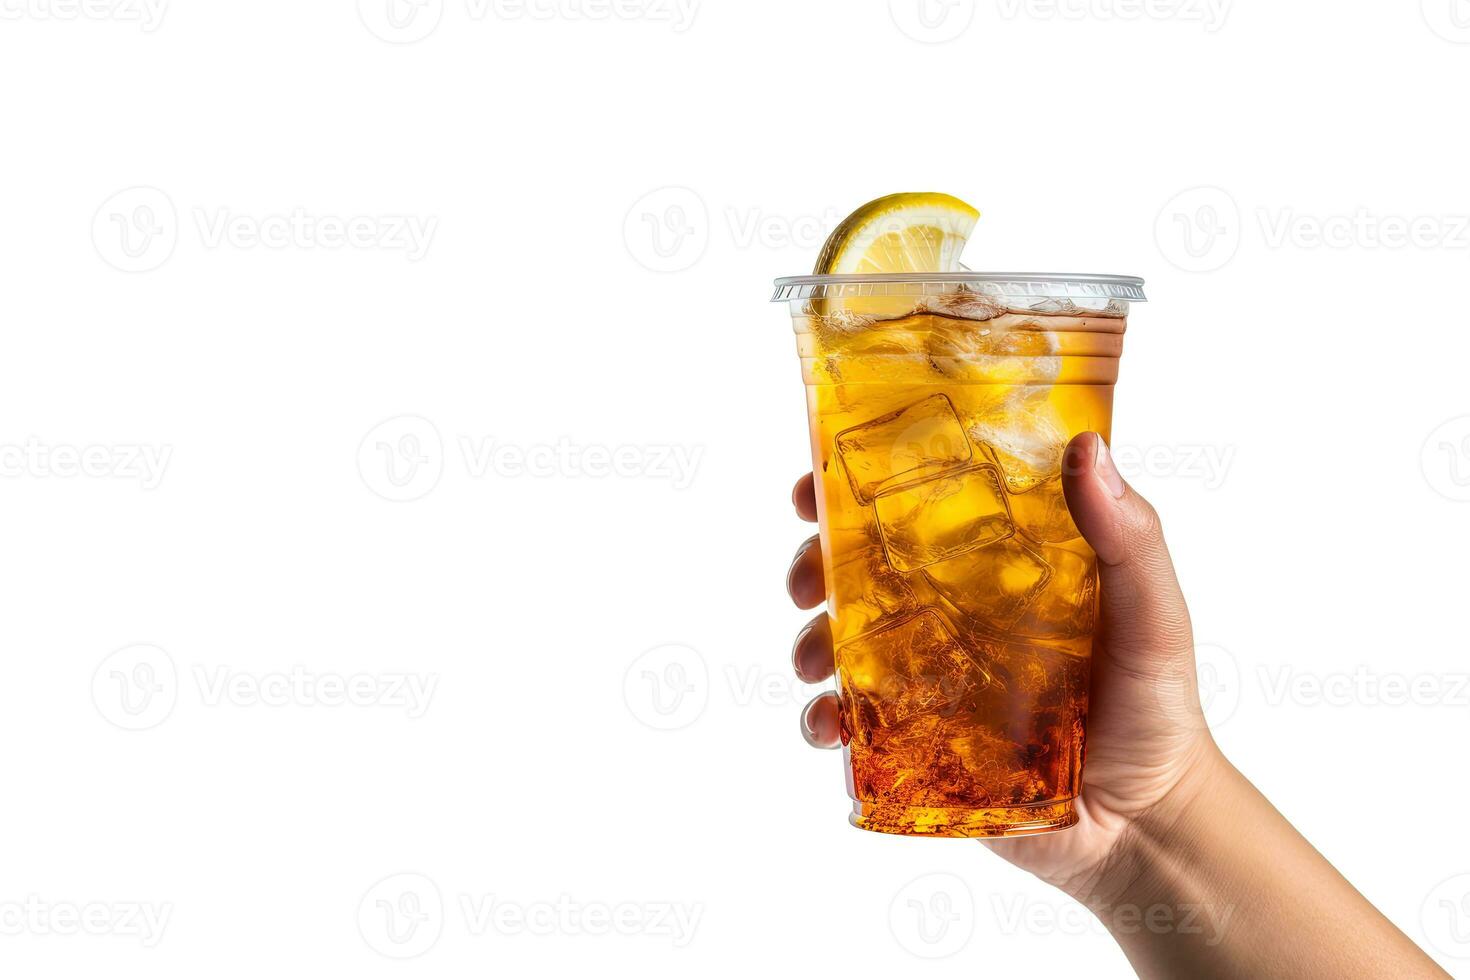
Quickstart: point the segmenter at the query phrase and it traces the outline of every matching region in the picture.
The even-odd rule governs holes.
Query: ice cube
[[[1017,527],[1033,540],[1046,543],[1064,542],[1079,537],[1080,533],[1072,519],[1066,503],[1060,478],[1052,477],[1029,489],[1024,493],[1014,493],[1010,500],[1012,516]]]
[[[927,340],[925,333],[915,327],[911,321],[894,321],[880,325],[876,322],[867,329],[854,329],[846,333],[839,333],[825,338],[827,351],[841,358],[851,358],[907,354],[918,355],[924,352]]]
[[[855,497],[861,504],[868,505],[885,485],[894,486],[960,469],[971,461],[973,452],[952,404],[945,395],[936,394],[899,410],[838,433],[835,439],[836,448]]]
[[[928,566],[923,573],[928,582],[961,613],[993,631],[1008,631],[1046,588],[1053,575],[1052,567],[1042,556],[1013,537],[950,560]]]
[[[1098,582],[1095,557],[1062,548],[1037,545],[1037,549],[1053,571],[1044,589],[1030,604],[1011,628],[1011,632],[1023,636],[1041,639],[1064,639],[1088,636],[1094,630],[1097,606]]]
[[[927,312],[950,317],[979,321],[990,320],[1006,313],[1007,309],[1000,297],[968,291],[950,292],[921,297],[915,312]]]
[[[903,616],[917,610],[919,603],[903,574],[894,571],[887,563],[880,542],[839,550],[839,543],[834,541],[834,564],[829,591],[831,606],[838,614],[833,626],[834,640],[839,643],[873,630],[886,619]]]
[[[991,680],[988,671],[975,661],[937,611],[927,609],[910,618],[878,629],[839,646],[836,655],[844,692],[861,698],[863,710],[852,717],[859,728],[893,727],[920,715],[951,716]]]
[[[1025,303],[1020,308],[1025,312],[1037,313],[1049,315],[1076,315],[1081,309],[1073,299],[1061,297],[1036,298]]]
[[[1047,382],[1056,379],[1061,367],[1056,336],[1045,329],[1033,318],[1005,314],[982,322],[930,316],[927,352],[932,363],[941,373],[954,378],[994,384],[1013,384]]]
[[[981,447],[982,453],[1000,467],[1005,476],[1007,489],[1013,494],[1023,494],[1060,475],[1063,456],[1068,440],[1065,424],[1054,407],[1040,394],[1028,398],[1008,396],[989,405],[969,421],[969,434]]]
[[[1014,530],[998,468],[983,462],[959,471],[882,491],[873,501],[888,563],[896,570],[908,572],[950,559],[1012,536]]]

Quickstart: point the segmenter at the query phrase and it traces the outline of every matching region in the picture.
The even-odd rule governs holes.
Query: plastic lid
[[[1085,299],[1115,299],[1136,302],[1146,301],[1141,277],[1092,274],[1008,273],[965,271],[945,273],[902,273],[794,276],[776,279],[773,302],[844,296],[916,295],[956,291],[957,287],[968,286],[975,291],[994,295]]]

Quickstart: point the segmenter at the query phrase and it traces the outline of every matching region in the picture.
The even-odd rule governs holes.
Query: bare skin
[[[1345,880],[1223,756],[1209,733],[1198,699],[1190,618],[1153,507],[1122,480],[1100,436],[1085,432],[1070,442],[1063,468],[1065,496],[1075,522],[1099,558],[1102,610],[1094,657],[1087,758],[1077,826],[1062,833],[988,841],[990,849],[1093,909],[1142,977],[1446,977],[1442,970]],[[824,612],[800,632],[792,654],[796,675],[810,684],[826,680],[834,671],[830,625]],[[788,574],[788,591],[798,607],[811,610],[826,600],[820,549],[813,538],[802,544]],[[834,749],[840,742],[837,695],[827,691],[802,710],[801,729],[809,745]],[[807,474],[796,484],[792,501],[803,520],[816,521],[815,483]]]

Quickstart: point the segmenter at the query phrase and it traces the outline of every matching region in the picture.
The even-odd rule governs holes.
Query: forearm
[[[1141,977],[1443,977],[1447,975],[1346,881],[1223,756],[1213,750],[1168,799],[1133,824],[1099,877],[1079,899],[1090,905],[1117,940]]]

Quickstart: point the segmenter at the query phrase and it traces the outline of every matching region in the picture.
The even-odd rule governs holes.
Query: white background
[[[785,310],[765,303],[773,276],[806,271],[830,225],[862,201],[896,190],[948,190],[986,212],[965,259],[971,267],[1138,273],[1151,297],[1131,321],[1114,428],[1125,471],[1160,508],[1193,613],[1219,739],[1230,756],[1360,889],[1449,969],[1470,975],[1469,868],[1463,752],[1470,715],[1464,621],[1470,485],[1464,94],[1470,71],[1470,11],[1464,0],[1355,4],[1076,1],[1064,10],[1016,0],[622,3],[616,8],[428,1],[390,22],[385,0],[243,3],[2,0],[0,461],[6,781],[0,873],[0,971],[37,977],[700,975],[1129,976],[1124,958],[1067,900],[969,842],[892,839],[847,828],[840,758],[802,745],[787,650],[803,615],[782,594],[785,565],[806,530],[787,495],[808,460],[801,383]],[[1419,683],[1417,703],[1394,703],[1393,682]],[[597,468],[620,447],[620,474]],[[355,244],[332,238],[352,218]]]

